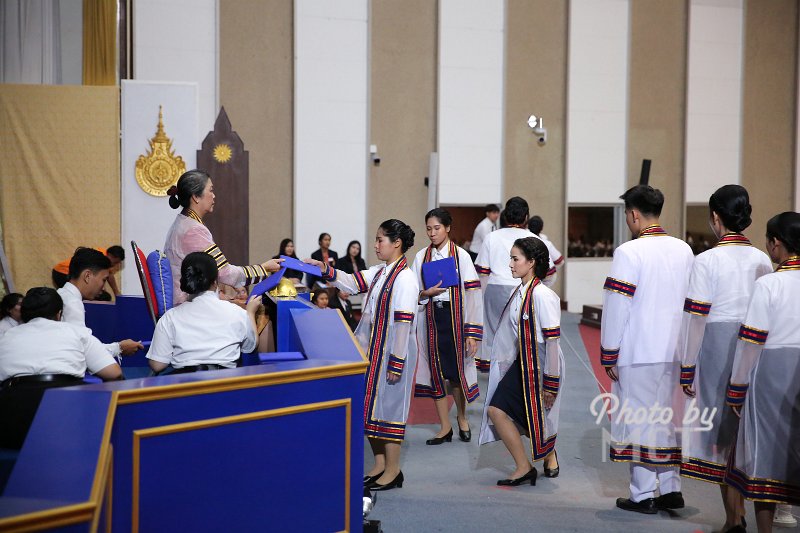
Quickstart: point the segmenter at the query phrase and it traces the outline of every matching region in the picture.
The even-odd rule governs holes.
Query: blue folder
[[[284,266],[277,272],[272,274],[254,286],[248,299],[248,302],[254,298],[262,296],[265,293],[277,286],[280,280],[286,271],[286,267]]]
[[[432,287],[441,281],[441,288],[456,286],[459,284],[459,279],[455,264],[455,260],[452,256],[447,258],[422,264],[422,277],[426,289]]]
[[[294,258],[283,255],[279,257],[285,261],[280,266],[290,269],[306,273],[318,277],[322,276],[321,270],[317,267]]]

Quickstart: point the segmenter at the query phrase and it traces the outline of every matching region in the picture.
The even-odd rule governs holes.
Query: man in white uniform
[[[106,380],[119,379],[122,375],[119,365],[87,328],[61,322],[63,304],[55,289],[44,287],[29,289],[22,303],[22,324],[10,330],[0,338],[0,447],[17,449],[21,447],[45,390],[49,388],[82,384],[86,370]]]
[[[85,327],[85,311],[83,300],[94,300],[103,289],[110,272],[111,263],[107,256],[97,250],[90,248],[78,248],[71,259],[69,269],[69,281],[57,291],[63,302],[63,321],[79,326]],[[130,355],[143,348],[141,342],[126,339],[104,345],[112,356]]]
[[[660,509],[675,509],[684,507],[679,474],[681,451],[675,432],[674,419],[682,416],[682,400],[676,392],[679,388],[680,361],[675,360],[675,351],[693,259],[691,248],[681,240],[668,236],[658,223],[664,199],[661,192],[646,185],[636,185],[620,197],[625,201],[626,223],[636,238],[615,249],[610,275],[605,281],[601,333],[601,363],[614,383],[613,392],[619,399],[619,410],[612,414],[612,441],[610,453],[612,461],[629,462],[631,471],[630,498],[617,498],[616,506],[621,509],[654,515]],[[652,407],[661,417],[637,417],[634,413],[646,411],[650,415]],[[658,485],[660,497],[654,497]]]
[[[547,247],[550,255],[550,258],[557,270],[561,270],[564,265],[564,258],[562,254],[544,233],[542,233],[544,224],[542,217],[535,215],[530,217],[528,224],[528,229],[543,241]]]
[[[500,208],[495,204],[488,204],[485,208],[485,217],[477,226],[474,231],[469,250],[473,259],[473,261],[479,252],[487,235],[498,228],[498,221],[500,214]]]

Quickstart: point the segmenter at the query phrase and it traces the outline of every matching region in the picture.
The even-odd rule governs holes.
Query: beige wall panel
[[[629,81],[629,118],[627,148],[627,183],[629,187],[639,183],[642,159],[652,159],[649,184],[665,193],[665,202],[661,219],[662,224],[669,234],[682,238],[684,233],[684,150],[685,140],[688,13],[688,3],[684,0],[637,0],[631,3],[631,31]]]
[[[566,177],[565,170],[567,83],[568,3],[549,0],[508,0],[507,9],[506,72],[505,84],[504,199],[517,195],[529,201],[532,215],[537,213],[545,222],[544,232],[562,253],[566,255],[565,227],[566,193]],[[526,122],[531,113],[543,118],[548,132],[547,144],[541,147]],[[556,291],[563,295],[563,275],[558,280]]]
[[[130,252],[129,247],[120,242],[119,86],[69,86],[0,84],[0,213],[5,251],[8,257],[16,291],[24,293],[33,286],[51,286],[51,269],[57,263],[71,256],[77,246],[104,247],[120,243]],[[131,258],[125,268],[136,269]]]
[[[381,161],[380,166],[371,166],[368,187],[368,225],[366,233],[370,242],[362,243],[362,254],[370,265],[376,262],[372,241],[376,227],[386,219],[397,218],[411,225],[416,234],[414,251],[429,243],[425,234],[424,217],[427,206],[427,189],[424,185],[424,177],[428,175],[430,153],[435,151],[436,127],[436,105],[437,3],[429,0],[375,0],[371,3],[370,30],[371,83],[370,104],[370,144],[376,144]]]
[[[220,22],[220,102],[225,108],[235,131],[240,135],[249,154],[250,172],[250,201],[249,210],[250,232],[250,262],[261,262],[277,253],[280,239],[293,236],[293,6],[292,0],[228,0],[219,2]]]
[[[747,233],[755,245],[763,249],[765,245],[765,230],[767,220],[777,213],[793,209],[794,175],[795,127],[797,88],[797,37],[798,5],[795,0],[772,0],[765,2],[751,0],[745,3],[745,26],[742,165],[742,185],[748,189],[753,209],[753,224]]]

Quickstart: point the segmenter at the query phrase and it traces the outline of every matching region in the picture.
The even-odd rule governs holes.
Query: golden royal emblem
[[[232,151],[229,145],[222,143],[215,146],[213,150],[213,158],[218,162],[224,164],[231,160],[232,156]]]
[[[186,166],[181,156],[176,156],[172,147],[172,141],[164,132],[162,109],[159,105],[159,117],[156,134],[149,142],[150,148],[146,155],[140,155],[136,162],[135,169],[135,176],[138,183],[145,192],[154,196],[166,196],[166,192],[186,170]]]

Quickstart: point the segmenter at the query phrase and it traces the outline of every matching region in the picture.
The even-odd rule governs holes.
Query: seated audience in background
[[[288,238],[286,238],[281,241],[279,254],[273,256],[273,259],[279,259],[281,255],[297,259],[298,258],[295,252],[295,246],[293,240]],[[303,276],[303,272],[287,268],[287,269],[283,277],[291,280],[296,283],[301,283]]]
[[[96,249],[105,255],[109,260],[111,264],[109,271],[108,284],[115,297],[121,294],[116,282],[114,275],[118,272],[125,257],[125,251],[120,245],[112,245],[106,249],[100,248]],[[52,279],[54,286],[58,289],[62,288],[70,279],[69,272],[69,264],[72,258],[68,258],[54,266],[52,270]],[[103,289],[99,294],[90,300],[101,301],[111,301],[111,295]]]
[[[69,281],[57,291],[63,302],[63,321],[80,326],[85,327],[85,311],[83,300],[94,300],[103,288],[110,275],[111,263],[108,257],[99,251],[91,248],[78,248],[70,261],[69,268]],[[142,342],[126,339],[121,341],[109,343],[104,345],[111,355],[116,357],[120,355],[130,355],[143,348]]]
[[[147,357],[152,370],[158,373],[170,365],[174,368],[172,374],[236,367],[242,352],[248,353],[253,351],[257,344],[256,314],[262,298],[253,298],[244,309],[219,299],[216,293],[218,281],[218,269],[215,260],[204,252],[191,252],[182,260],[181,268],[180,289],[190,296],[186,302],[167,311],[157,323]]]
[[[2,336],[5,332],[21,323],[21,304],[23,297],[20,293],[11,293],[6,295],[5,295],[0,303],[0,336]]]
[[[343,317],[352,331],[354,331],[358,323],[353,314],[353,306],[349,299],[349,294],[333,286],[329,291],[330,299],[329,307],[341,310]]]
[[[485,218],[475,227],[468,251],[474,261],[481,249],[484,240],[487,235],[496,229],[499,229],[500,208],[495,204],[488,204],[485,208]]]
[[[336,261],[335,268],[350,274],[362,271],[367,269],[364,261],[361,255],[361,245],[359,241],[353,240],[348,245],[347,254]]]
[[[318,289],[314,291],[311,300],[318,308],[323,309],[329,308],[330,298],[328,291],[328,289]]]
[[[113,380],[122,378],[121,368],[89,329],[60,321],[64,304],[56,290],[48,287],[37,287],[29,290],[23,299],[21,309],[22,324],[10,330],[0,338],[0,447],[17,449],[21,447],[46,389],[81,384],[87,370],[105,380]]]
[[[326,233],[321,233],[318,239],[319,249],[312,253],[311,258],[321,262],[334,268],[338,259],[338,255],[335,251],[330,250],[331,238],[330,234]],[[321,281],[320,277],[310,275],[306,275],[306,285],[313,291],[316,281]]]

